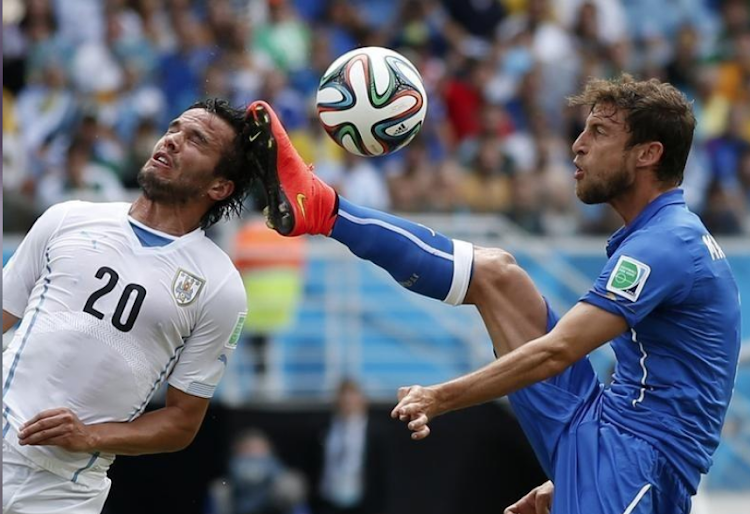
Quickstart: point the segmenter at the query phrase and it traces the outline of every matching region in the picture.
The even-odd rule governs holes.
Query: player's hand
[[[415,386],[403,387],[398,390],[398,403],[391,413],[391,417],[408,423],[407,426],[412,432],[411,438],[415,440],[420,440],[426,438],[430,433],[430,429],[428,423],[435,417],[443,413],[440,406],[437,391],[434,387],[424,387],[416,385]]]
[[[550,514],[554,486],[551,480],[535,488],[517,502],[505,509],[504,514]]]
[[[70,451],[91,451],[94,447],[94,438],[89,427],[83,424],[77,416],[69,408],[57,408],[40,412],[22,426],[18,435],[20,444],[37,446],[42,445],[50,445],[59,446]]]

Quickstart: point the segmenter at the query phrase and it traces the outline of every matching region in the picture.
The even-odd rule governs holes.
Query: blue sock
[[[470,243],[450,239],[424,226],[389,214],[355,205],[339,196],[338,217],[329,236],[345,245],[358,257],[372,262],[385,270],[400,284],[411,291],[455,305],[462,303],[468,289],[473,259],[473,248]]]

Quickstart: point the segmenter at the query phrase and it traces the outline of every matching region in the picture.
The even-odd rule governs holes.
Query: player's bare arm
[[[23,445],[56,445],[71,451],[101,452],[122,455],[137,455],[180,451],[192,442],[203,420],[210,400],[187,394],[173,387],[169,387],[164,408],[146,413],[129,423],[107,423],[84,425],[71,410],[66,408],[52,409],[40,413],[25,424],[19,434],[19,443]]]
[[[399,402],[390,415],[407,423],[414,440],[426,438],[430,432],[428,424],[434,417],[455,410],[486,402],[506,395],[534,383],[553,377],[594,350],[628,329],[626,321],[621,317],[589,304],[581,302],[572,308],[548,334],[531,341],[481,369],[448,382],[429,387],[415,386],[401,388],[398,394]]]
[[[6,333],[9,329],[13,327],[19,319],[3,309],[2,317],[3,319],[3,333]]]

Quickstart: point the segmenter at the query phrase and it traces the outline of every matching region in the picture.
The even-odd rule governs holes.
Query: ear
[[[234,182],[225,178],[216,178],[207,191],[207,196],[216,202],[222,201],[233,194],[235,186]]]
[[[637,167],[653,167],[657,165],[663,156],[664,150],[663,143],[656,141],[649,142],[638,145],[637,154],[637,159],[636,163]]]

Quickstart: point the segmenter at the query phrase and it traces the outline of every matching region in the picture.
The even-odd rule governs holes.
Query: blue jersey
[[[621,429],[646,440],[660,450],[695,492],[702,473],[706,473],[711,465],[711,457],[719,442],[721,429],[733,389],[740,346],[740,311],[738,290],[724,253],[696,215],[687,210],[681,190],[676,189],[663,194],[647,206],[634,221],[611,236],[607,248],[608,262],[593,287],[582,300],[625,318],[631,329],[611,342],[617,361],[612,383],[603,393],[601,418]]]

